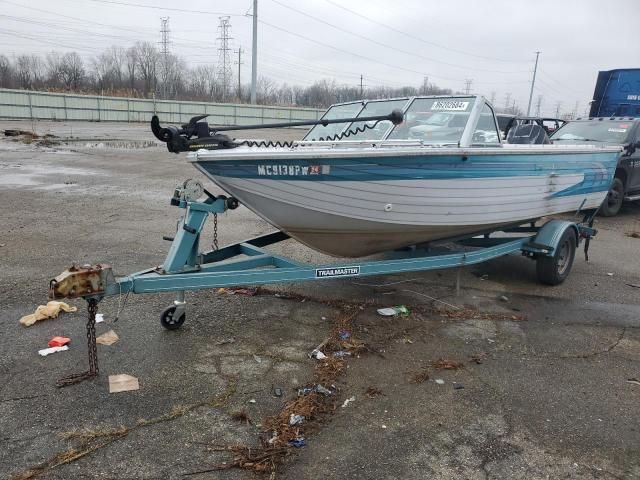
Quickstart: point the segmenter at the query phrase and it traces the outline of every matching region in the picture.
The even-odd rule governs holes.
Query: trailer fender
[[[553,219],[549,221],[542,226],[532,240],[523,246],[522,250],[526,253],[532,256],[553,256],[565,231],[572,229],[576,239],[577,245],[581,237],[578,227],[574,222]]]

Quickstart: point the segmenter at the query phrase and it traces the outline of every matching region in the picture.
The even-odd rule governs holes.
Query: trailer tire
[[[177,308],[176,305],[171,305],[164,310],[161,314],[160,319],[161,324],[165,329],[170,330],[175,330],[180,329],[186,319],[186,315],[183,310],[179,316],[175,316]]]
[[[624,197],[624,185],[622,181],[619,177],[615,177],[605,198],[601,206],[600,211],[601,215],[607,217],[615,216],[619,211],[622,205]]]
[[[575,233],[573,228],[567,228],[562,235],[553,256],[538,256],[536,264],[536,268],[538,280],[543,284],[552,285],[557,285],[562,283],[569,275],[574,260],[577,242]]]

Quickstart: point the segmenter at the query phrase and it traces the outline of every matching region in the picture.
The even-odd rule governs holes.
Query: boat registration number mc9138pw
[[[274,165],[257,165],[257,172],[259,176],[303,176],[312,175],[329,174],[331,168],[327,165],[313,165],[307,166],[297,165],[278,164]]]
[[[322,268],[316,269],[316,278],[342,277],[345,276],[356,276],[360,275],[360,266],[347,266],[343,267]]]

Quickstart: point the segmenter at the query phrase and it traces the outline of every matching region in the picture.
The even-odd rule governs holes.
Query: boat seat
[[[516,144],[551,144],[550,140],[544,128],[537,124],[524,124],[515,126],[509,129],[506,139],[507,143]]]

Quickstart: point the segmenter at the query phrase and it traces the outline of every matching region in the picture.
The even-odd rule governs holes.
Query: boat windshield
[[[570,122],[559,129],[551,136],[551,140],[555,143],[571,144],[572,143],[588,143],[592,142],[601,143],[624,144],[628,142],[628,138],[633,126],[633,121],[617,120],[610,120],[594,120]]]
[[[345,133],[345,140],[381,140],[392,126],[391,121],[383,120],[385,121],[353,122]],[[357,116],[357,118],[362,117],[387,115],[396,109],[402,110],[409,100],[405,99],[394,100],[372,101],[368,102],[363,110]]]
[[[448,143],[457,144],[460,140],[465,129],[475,101],[475,97],[450,97],[446,98],[416,98],[405,113],[405,121],[394,128],[387,139],[418,139],[430,143]]]
[[[354,118],[363,107],[363,102],[356,102],[352,103],[331,106],[322,117],[322,119],[329,119]],[[337,123],[325,126],[321,125],[316,125],[308,132],[304,138],[304,140],[323,140],[341,133],[343,129],[347,126],[347,123]]]

